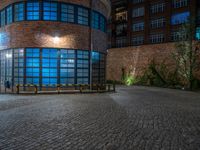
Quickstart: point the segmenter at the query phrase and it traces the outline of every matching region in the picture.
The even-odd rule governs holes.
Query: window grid
[[[94,21],[90,23],[89,22],[91,16],[89,15],[90,13],[89,9],[84,7],[75,5],[76,4],[71,4],[56,2],[42,2],[32,1],[28,1],[26,2],[15,3],[12,5],[8,7],[11,7],[7,13],[7,8],[0,11],[1,15],[0,16],[1,20],[0,21],[1,26],[4,26],[13,22],[21,21],[26,20],[34,21],[37,20],[58,21],[73,23],[90,26],[90,27],[94,27],[91,25],[93,24],[95,29],[98,29],[104,32],[106,32],[106,18],[101,14],[95,11],[91,11],[96,13],[94,15],[99,17],[94,17],[95,21]],[[60,11],[58,11],[58,6],[62,6],[61,7]],[[12,13],[11,10],[12,6],[13,8]],[[25,6],[26,3],[26,8]]]
[[[1,13],[1,27],[5,26],[6,25],[6,21],[5,18],[6,18],[5,14],[5,10],[2,10]]]
[[[188,2],[189,4],[188,0],[173,0],[172,4],[174,8],[179,8],[183,7],[188,6]]]
[[[74,6],[72,5],[65,4],[61,4],[61,21],[68,22],[74,22]]]
[[[35,84],[39,85],[40,68],[40,49],[38,48],[27,48],[26,51],[26,58],[25,56],[26,60],[26,79],[25,83],[28,84]]]
[[[39,3],[40,2],[27,2],[27,20],[39,20],[40,18],[40,11],[39,6],[40,8]]]
[[[20,84],[24,84],[24,77],[23,79],[24,75],[24,49],[15,49],[13,50],[14,56],[14,85]]]
[[[136,4],[144,2],[144,0],[132,0],[133,4]]]
[[[60,54],[61,54],[60,57],[60,83],[63,84],[74,84],[75,82],[75,52],[76,51],[72,50],[61,49]]]
[[[152,14],[164,12],[165,8],[165,3],[159,3],[155,4],[152,4],[150,7],[150,11]]]
[[[150,42],[153,43],[160,43],[164,42],[165,38],[164,40],[164,34],[153,34],[151,35],[150,36]]]
[[[43,19],[46,20],[56,21],[58,19],[57,15],[58,15],[57,11],[58,7],[57,9],[57,3],[53,2],[44,2],[43,5]]]
[[[133,26],[133,31],[143,31],[144,29],[144,22],[137,22],[139,23],[134,23]]]
[[[14,21],[23,21],[24,19],[24,3],[17,3],[19,4],[15,4],[14,7]]]
[[[153,29],[157,28],[161,28],[165,26],[165,19],[163,18],[157,18],[159,19],[155,19],[151,20],[151,28]]]
[[[92,27],[96,29],[99,29],[99,20],[100,22],[99,14],[96,12],[92,12]]]
[[[88,9],[79,7],[78,10],[78,24],[87,25],[88,25],[89,19],[89,13]]]
[[[136,36],[132,38],[132,42],[134,46],[141,45],[144,43],[144,36],[140,35],[142,36]]]
[[[12,19],[13,13],[12,5],[8,7],[7,7],[6,11],[7,19],[6,23],[9,24],[11,24],[13,21],[13,17]]]
[[[144,16],[144,9],[145,11],[144,7],[140,7],[138,8],[134,8],[132,12],[132,17],[139,17]]]
[[[187,22],[190,15],[190,12],[186,11],[188,12],[183,12],[175,14],[172,15],[171,20],[171,24],[174,25],[182,24]]]

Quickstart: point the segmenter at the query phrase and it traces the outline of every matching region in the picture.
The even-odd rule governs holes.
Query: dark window
[[[40,16],[39,13],[40,13],[39,10],[40,10],[39,7],[39,2],[28,2],[27,5],[27,20],[39,20],[40,17],[38,16]]]
[[[43,5],[43,19],[45,20],[49,20],[56,21],[57,19],[57,3],[51,2],[44,2]]]

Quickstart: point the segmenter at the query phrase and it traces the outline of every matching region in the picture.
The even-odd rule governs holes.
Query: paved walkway
[[[164,150],[200,150],[200,94],[196,93],[167,89],[140,87],[119,87],[117,93],[102,94],[54,95],[23,96],[1,95],[0,98],[0,150],[77,150]]]

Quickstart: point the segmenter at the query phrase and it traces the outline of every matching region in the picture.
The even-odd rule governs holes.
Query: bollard
[[[110,84],[108,84],[108,90],[110,93]]]
[[[83,91],[82,85],[80,85],[80,93],[84,92]]]
[[[59,95],[60,93],[60,87],[62,86],[58,85],[57,86],[57,91]]]
[[[113,87],[113,91],[116,92],[116,86],[114,82]]]
[[[97,92],[100,92],[100,85],[97,85]]]
[[[16,93],[19,94],[19,85],[20,84],[16,85]]]
[[[34,85],[34,93],[37,94],[38,92],[38,90],[37,85]]]

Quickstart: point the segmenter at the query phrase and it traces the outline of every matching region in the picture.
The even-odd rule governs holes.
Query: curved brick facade
[[[13,48],[28,47],[42,47],[61,48],[84,49],[91,50],[90,41],[91,43],[90,35],[91,35],[90,31],[90,27],[76,24],[60,22],[44,21],[22,21],[20,22],[14,22],[11,24],[1,28],[0,29],[1,36],[4,40],[0,40],[0,50],[5,49]],[[107,46],[107,33],[99,31],[95,29],[92,29],[92,35],[93,49],[102,52],[106,52]],[[109,11],[103,2],[99,1],[101,0],[93,2],[93,9],[101,13],[105,16],[107,16]],[[79,5],[84,6],[89,8],[90,4],[90,0],[57,0],[57,1],[70,3]],[[0,7],[0,9],[4,8],[10,4],[17,2],[24,2],[21,0],[2,0]],[[59,42],[55,43],[54,44],[53,39],[56,35],[60,38]]]
[[[50,86],[56,87],[56,85],[65,84],[76,84],[105,83],[105,70],[106,66],[105,62],[106,58],[107,43],[106,22],[110,9],[110,4],[108,0],[86,0],[58,0],[50,1],[40,0],[36,1],[18,0],[2,0],[0,6],[1,21],[0,22],[0,86],[1,86],[0,90],[9,85],[13,91],[16,84],[28,85],[33,84],[41,87],[39,89],[46,89]]]

